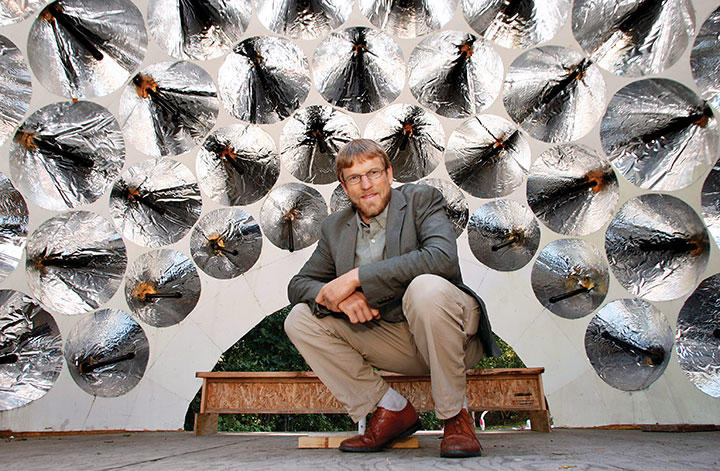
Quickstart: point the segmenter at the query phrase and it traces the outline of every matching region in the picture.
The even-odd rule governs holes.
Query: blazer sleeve
[[[323,225],[320,238],[317,246],[312,255],[302,268],[290,281],[288,285],[288,297],[291,304],[306,303],[316,315],[326,315],[331,312],[323,306],[316,303],[315,299],[320,290],[327,282],[331,281],[337,277],[334,261],[331,256],[327,242],[326,229],[326,225]]]
[[[411,205],[406,211],[412,211],[417,235],[417,248],[401,255],[359,267],[359,277],[362,289],[371,307],[380,308],[384,304],[401,298],[410,282],[420,274],[435,274],[452,281],[461,279],[458,260],[456,240],[451,224],[444,210],[444,199],[437,189],[430,187],[420,187],[424,189],[415,191],[412,198]],[[413,223],[406,215],[404,225]]]

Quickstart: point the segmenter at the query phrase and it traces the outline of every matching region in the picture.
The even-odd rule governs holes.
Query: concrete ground
[[[257,434],[221,434],[199,437],[187,432],[102,434],[65,436],[19,437],[0,439],[0,470],[40,471],[45,470],[258,470],[262,469],[283,470],[307,469],[316,471],[344,469],[405,470],[428,469],[451,470],[467,469],[480,470],[673,470],[720,470],[720,432],[672,433],[643,432],[638,430],[555,430],[548,434],[526,431],[480,432],[479,436],[488,456],[477,458],[452,460],[439,458],[440,434],[427,432],[419,434],[420,449],[392,450],[370,454],[349,454],[334,450],[297,450],[297,435]]]

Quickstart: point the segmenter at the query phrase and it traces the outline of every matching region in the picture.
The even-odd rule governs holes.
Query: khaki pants
[[[346,408],[355,422],[372,412],[389,387],[373,368],[409,375],[431,375],[432,394],[438,419],[452,418],[462,408],[466,385],[465,372],[481,358],[483,353],[481,343],[475,334],[477,330],[480,308],[476,300],[445,279],[436,275],[424,274],[413,279],[403,296],[402,305],[407,322],[391,323],[383,320],[353,325],[347,320],[331,316],[320,318],[314,316],[306,304],[296,304],[286,319],[285,328],[288,335],[317,376]]]

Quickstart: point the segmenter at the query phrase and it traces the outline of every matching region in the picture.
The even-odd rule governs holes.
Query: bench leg
[[[550,421],[550,414],[548,410],[544,410],[542,411],[531,411],[530,415],[531,431],[545,432],[551,432]]]
[[[195,421],[194,432],[196,436],[209,435],[217,433],[218,427],[219,414],[215,413],[195,413]]]

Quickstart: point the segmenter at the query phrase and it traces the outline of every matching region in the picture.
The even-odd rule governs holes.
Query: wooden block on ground
[[[196,436],[216,434],[218,429],[219,414],[215,413],[195,413],[195,421],[194,432]]]
[[[326,436],[312,435],[310,436],[302,436],[298,437],[298,448],[303,449],[331,449],[338,448],[341,442],[351,436],[335,435]],[[388,448],[405,449],[415,449],[419,447],[418,438],[415,436],[411,436],[404,439],[397,440]]]

